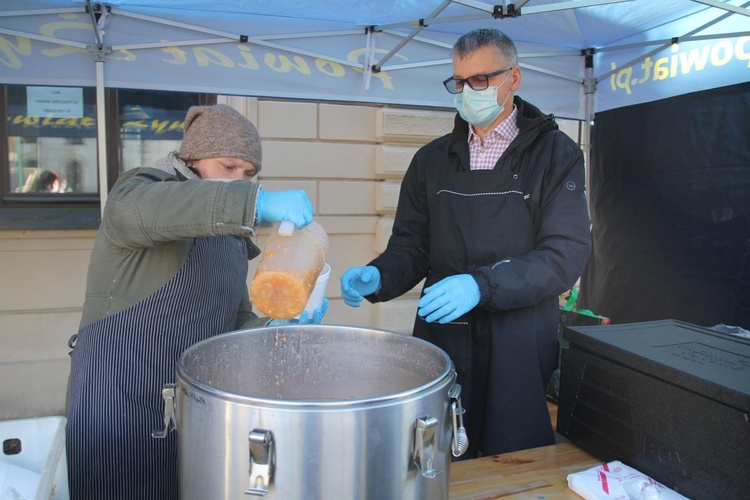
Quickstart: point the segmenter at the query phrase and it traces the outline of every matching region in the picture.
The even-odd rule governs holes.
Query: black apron
[[[163,429],[164,405],[161,393],[164,384],[174,382],[176,364],[182,352],[194,343],[234,329],[248,269],[246,244],[240,237],[225,236],[196,239],[186,263],[168,283],[149,297],[125,310],[84,327],[77,335],[71,357],[68,418],[66,427],[67,455],[71,499],[177,499],[177,439],[172,432],[163,440],[151,437],[152,429]]]
[[[556,301],[547,301],[532,307],[492,313],[479,307],[448,324],[428,323],[416,316],[414,335],[432,342],[446,351],[454,363],[462,390],[462,403],[465,409],[464,422],[470,441],[469,451],[464,458],[475,456],[478,450],[484,456],[555,443],[545,399],[545,388],[557,361]],[[424,286],[429,286],[448,276],[467,273],[470,267],[495,263],[507,258],[525,255],[534,249],[537,230],[529,214],[523,181],[520,175],[506,169],[434,173],[428,181],[428,198],[430,218],[430,272]]]

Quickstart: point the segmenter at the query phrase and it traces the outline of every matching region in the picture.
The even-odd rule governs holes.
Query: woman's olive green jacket
[[[171,154],[168,158],[148,167],[131,170],[122,174],[109,194],[93,249],[89,265],[85,299],[80,327],[121,311],[148,297],[168,282],[186,261],[196,237],[235,235],[246,240],[248,259],[256,257],[261,252],[251,239],[257,232],[255,202],[260,185],[247,181],[219,181],[201,180],[178,159]],[[258,318],[253,310],[246,290],[237,315],[236,329],[266,325],[268,318]]]

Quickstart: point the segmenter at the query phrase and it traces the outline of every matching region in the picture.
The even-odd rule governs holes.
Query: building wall
[[[94,231],[52,231],[14,232],[0,231],[0,343],[0,420],[43,415],[63,415],[69,364],[67,341],[77,329],[84,292],[88,258],[93,244]]]
[[[258,181],[268,190],[302,188],[306,190],[316,210],[316,219],[328,233],[330,240],[329,262],[332,272],[327,291],[330,304],[324,323],[372,327],[407,333],[411,331],[419,287],[391,302],[373,305],[366,302],[359,308],[347,307],[340,298],[339,278],[348,267],[365,264],[385,248],[395,212],[401,178],[418,147],[432,139],[451,131],[454,111],[410,109],[371,105],[346,105],[317,102],[287,101],[221,96],[219,102],[229,103],[256,123],[263,140],[263,169]],[[88,260],[95,235],[95,231],[0,231],[0,343],[0,420],[48,415],[64,415],[69,362],[67,341],[77,330],[84,295]],[[264,244],[269,229],[264,229],[259,236],[259,247]],[[256,260],[250,263],[248,284],[255,272]],[[577,139],[577,124],[571,123],[569,131]]]
[[[327,291],[330,303],[325,323],[368,326],[409,333],[414,312],[415,292],[391,303],[350,308],[340,300],[339,279],[346,267],[365,264],[384,248],[398,196],[399,181],[418,145],[450,131],[453,112],[397,109],[380,106],[346,105],[310,102],[294,102],[220,96],[219,102],[226,102],[244,113],[257,125],[263,140],[264,164],[259,180],[268,190],[304,188],[316,208],[316,218],[329,234],[332,273]],[[64,415],[69,362],[67,341],[77,330],[84,294],[88,260],[95,235],[95,231],[0,231],[0,343],[0,420],[45,415]],[[259,237],[259,246],[264,244],[269,229],[263,229]],[[250,263],[249,283],[255,271],[257,259]]]

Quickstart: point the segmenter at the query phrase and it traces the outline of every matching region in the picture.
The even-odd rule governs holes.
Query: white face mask
[[[472,89],[467,85],[465,85],[462,92],[455,95],[454,102],[455,106],[461,117],[469,123],[476,126],[483,127],[490,124],[502,114],[505,108],[504,106],[510,96],[510,90],[502,104],[498,104],[497,97],[499,86],[491,86],[486,89],[478,91]],[[510,72],[506,78],[510,76]]]

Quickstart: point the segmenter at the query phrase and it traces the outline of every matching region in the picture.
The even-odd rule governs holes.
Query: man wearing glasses
[[[393,230],[386,250],[366,266],[350,268],[341,278],[342,297],[348,305],[358,307],[363,297],[372,302],[387,301],[405,293],[426,278],[415,321],[414,334],[444,349],[456,365],[470,444],[466,457],[482,456],[553,444],[554,436],[545,399],[546,386],[556,366],[558,354],[559,295],[572,287],[582,272],[590,251],[589,219],[585,195],[583,155],[579,147],[557,128],[554,118],[516,96],[522,80],[514,42],[495,29],[477,29],[461,37],[452,48],[453,75],[442,83],[454,97],[458,112],[453,132],[422,147],[414,156],[402,183]]]

